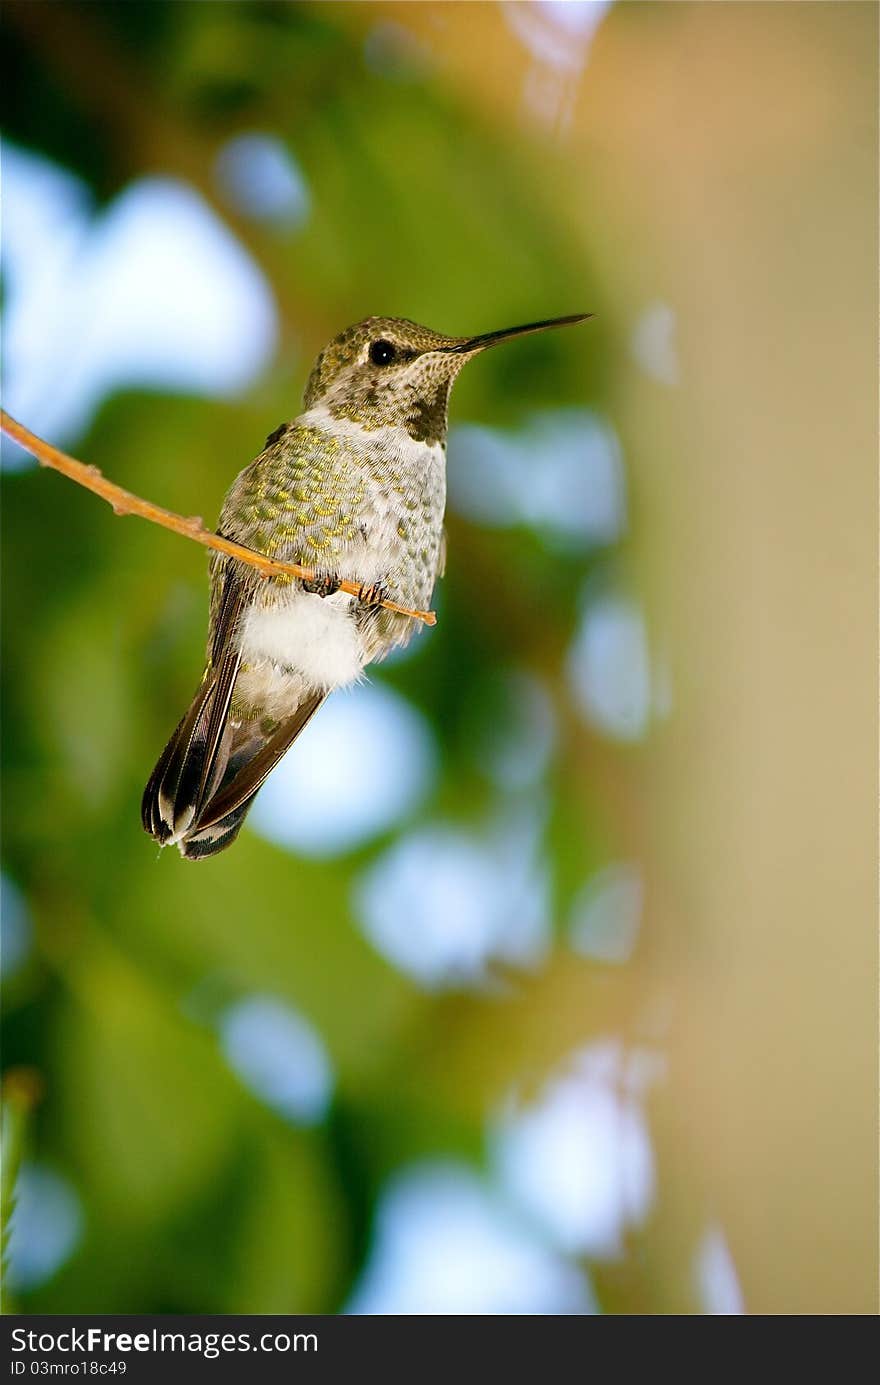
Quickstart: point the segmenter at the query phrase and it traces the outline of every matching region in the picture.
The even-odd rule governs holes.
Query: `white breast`
[[[244,619],[241,632],[242,655],[245,662],[254,663],[267,659],[283,668],[298,673],[310,686],[331,690],[351,683],[360,676],[364,660],[358,631],[351,612],[353,597],[341,592],[325,598],[292,589],[281,601],[270,606],[252,606]]]

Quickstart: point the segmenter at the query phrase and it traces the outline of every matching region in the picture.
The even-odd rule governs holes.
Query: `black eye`
[[[369,357],[371,362],[376,365],[383,366],[390,364],[396,359],[397,351],[393,343],[383,338],[372,342],[369,348]]]

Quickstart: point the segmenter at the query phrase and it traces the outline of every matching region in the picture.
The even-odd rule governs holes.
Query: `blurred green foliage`
[[[37,1065],[47,1085],[35,1122],[40,1155],[68,1173],[83,1200],[87,1231],[72,1261],[24,1300],[29,1311],[337,1311],[366,1252],[376,1193],[389,1172],[415,1156],[439,1152],[482,1158],[484,1111],[524,1069],[589,1033],[589,1020],[530,1050],[554,991],[521,979],[509,998],[425,994],[378,955],[355,927],[350,905],[352,878],[389,838],[329,862],[304,861],[246,831],[232,852],[196,868],[156,852],[139,827],[139,795],[152,762],[198,677],[206,620],[205,560],[200,551],[136,520],[117,520],[91,496],[34,467],[6,476],[3,505],[5,870],[25,895],[37,931],[37,952],[5,997],[4,1062]],[[281,310],[281,344],[270,369],[244,399],[221,401],[130,392],[107,399],[73,450],[132,491],[212,523],[227,484],[278,422],[295,414],[311,357],[338,328],[369,313],[402,314],[455,333],[600,306],[598,288],[567,221],[565,194],[541,145],[480,115],[432,77],[430,55],[395,44],[395,26],[379,32],[385,58],[365,61],[371,6],[179,3],[7,5],[3,124],[8,136],[81,175],[101,205],[149,171],[187,179],[219,210],[266,273]],[[603,555],[553,552],[529,529],[483,531],[452,514],[439,628],[420,637],[418,656],[377,673],[422,708],[440,740],[441,781],[421,814],[477,823],[492,809],[495,791],[473,763],[467,721],[497,670],[516,663],[557,678],[584,579]],[[338,1076],[332,1113],[318,1128],[296,1130],[260,1105],[227,1068],[211,1026],[223,1003],[254,990],[290,1000],[320,1031]],[[602,402],[602,318],[578,333],[524,340],[513,353],[487,356],[457,386],[452,416],[512,427],[541,405]],[[287,141],[308,182],[313,212],[297,232],[258,225],[222,203],[212,177],[217,148],[234,132],[257,128]],[[554,773],[549,834],[559,908],[604,852],[600,811],[585,806],[578,756],[562,754]]]

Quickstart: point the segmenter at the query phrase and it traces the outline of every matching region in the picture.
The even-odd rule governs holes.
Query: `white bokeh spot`
[[[331,1100],[334,1082],[332,1068],[322,1040],[312,1025],[289,1004],[270,996],[252,995],[230,1006],[221,1017],[219,1026],[221,1047],[229,1065],[248,1089],[269,1106],[292,1123],[313,1124],[324,1116]]]
[[[611,1259],[622,1254],[625,1229],[644,1220],[654,1197],[655,1174],[651,1142],[639,1099],[638,1070],[628,1065],[621,1043],[605,1039],[577,1052],[565,1066],[551,1076],[535,1100],[526,1102],[511,1099],[495,1120],[490,1136],[493,1169],[505,1193],[536,1221],[560,1251]]]
[[[345,1311],[352,1314],[584,1314],[598,1311],[589,1283],[582,1271],[554,1252],[472,1171],[461,1163],[436,1161],[412,1166],[393,1177],[380,1198],[371,1253]]]
[[[4,211],[1,236],[4,271],[4,406],[39,432],[62,442],[82,431],[105,396],[125,387],[153,388],[223,397],[246,390],[268,363],[276,346],[278,327],[274,298],[265,277],[239,242],[196,191],[184,183],[163,177],[146,177],[124,189],[106,209],[96,212],[82,180],[7,141],[3,153]],[[21,449],[4,448],[9,464],[24,464]]]
[[[568,654],[567,667],[569,683],[577,703],[588,722],[611,738],[622,741],[634,741],[646,736],[653,710],[651,672],[647,636],[643,613],[635,602],[620,595],[610,594],[588,600],[580,625]]]
[[[482,987],[490,979],[492,961],[516,967],[534,967],[545,957],[550,937],[550,891],[548,870],[540,849],[540,823],[531,814],[516,814],[479,835],[444,824],[427,825],[401,838],[363,874],[355,888],[355,912],[368,939],[387,959],[428,989]]]
[[[436,753],[432,733],[426,719],[408,700],[380,683],[364,683],[331,695],[263,786],[248,819],[250,827],[268,840],[304,855],[318,857],[333,855],[358,847],[415,811],[431,789],[436,774]]]

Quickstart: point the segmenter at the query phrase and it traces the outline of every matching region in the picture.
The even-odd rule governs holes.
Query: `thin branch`
[[[136,515],[196,542],[252,566],[264,577],[287,575],[309,583],[317,578],[316,570],[302,565],[275,560],[206,529],[199,517],[186,518],[143,499],[107,480],[97,467],[83,463],[56,449],[0,409],[0,428],[17,442],[41,464],[56,470],[108,502],[117,516]],[[430,626],[437,624],[434,612],[413,610],[386,599],[378,603],[390,611],[419,620]],[[359,598],[362,588],[356,582],[340,580],[338,589]]]

